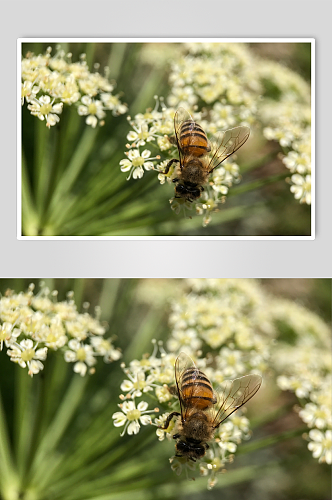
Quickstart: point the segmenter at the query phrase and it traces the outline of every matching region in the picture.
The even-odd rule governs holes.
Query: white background
[[[331,61],[332,33],[330,24],[332,2],[320,0],[312,1],[290,0],[266,1],[159,0],[89,1],[61,0],[45,1],[14,1],[6,3],[6,11],[2,13],[1,48],[1,103],[2,119],[0,123],[1,153],[0,182],[1,210],[0,277],[161,277],[165,276],[186,277],[332,277],[331,252],[331,211],[332,166],[331,155],[332,130]],[[316,239],[312,241],[195,241],[188,240],[170,241],[63,241],[24,241],[16,239],[16,119],[16,79],[16,38],[34,37],[173,37],[270,37],[305,38],[312,37],[316,39]]]

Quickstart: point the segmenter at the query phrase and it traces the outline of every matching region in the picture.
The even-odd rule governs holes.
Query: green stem
[[[130,107],[130,112],[132,116],[140,112],[148,107],[154,107],[155,100],[151,98],[157,91],[160,95],[160,89],[164,87],[162,85],[165,80],[165,72],[158,67],[154,67],[156,68],[152,69],[140,91],[133,102]]]
[[[137,218],[140,226],[142,226],[142,215],[148,215],[155,224],[155,213],[159,205],[158,200],[142,202],[138,197],[139,193],[143,195],[145,191],[151,188],[145,185],[141,190],[133,189],[136,186],[125,186],[122,190],[115,194],[109,199],[96,206],[87,213],[83,213],[76,218],[67,222],[62,229],[62,234],[89,235],[99,235],[109,231],[117,226],[122,227],[122,219],[125,223],[131,223],[131,217]],[[168,218],[173,215],[170,212]],[[120,208],[123,204],[124,208]],[[155,211],[153,206],[155,204]]]
[[[152,475],[149,469],[140,477],[136,477],[130,480],[124,481],[114,485],[105,483],[100,486],[92,484],[88,491],[84,491],[76,492],[71,495],[68,500],[78,500],[84,496],[85,500],[126,500],[129,495],[135,497],[135,500],[153,500],[154,498],[163,499],[170,499],[186,497],[192,494],[194,495],[200,492],[206,492],[207,482],[207,478],[199,478],[195,481],[189,481],[185,479],[182,482],[174,481],[174,474],[170,470],[160,478],[161,470],[155,470],[155,464],[151,463],[151,467]],[[231,485],[240,483],[254,478],[262,471],[262,467],[253,465],[232,471],[228,471],[222,478],[222,487],[226,487]],[[271,469],[276,464],[268,464],[267,468]]]
[[[149,352],[152,348],[151,340],[156,337],[160,337],[156,332],[162,331],[163,327],[163,319],[160,315],[160,311],[152,308],[146,315],[144,321],[140,325],[128,346],[126,348],[124,361],[128,363],[131,359],[138,359],[143,353],[147,351]]]
[[[86,43],[84,48],[84,52],[86,55],[86,61],[91,73],[93,73],[94,55],[95,55],[96,47],[96,43]]]
[[[28,174],[26,160],[24,154],[22,154],[22,226],[21,230],[22,234],[27,236],[32,235],[38,235],[38,217],[36,209],[34,202]]]
[[[108,66],[110,70],[110,78],[117,80],[122,67],[123,62],[127,46],[127,43],[112,43],[111,48],[110,55],[108,61]]]
[[[27,370],[17,366],[15,375],[16,375],[15,405],[14,420],[14,446],[17,464],[21,485],[23,484],[27,469],[29,460],[33,434],[32,430],[34,421],[36,416],[36,397],[38,400],[38,391],[33,390],[33,381],[28,375]]]
[[[85,279],[83,278],[78,278],[74,280],[74,285],[73,289],[75,300],[76,305],[78,310],[80,310],[82,306],[83,297],[85,288]]]
[[[35,199],[40,222],[44,213],[44,207],[47,196],[47,181],[50,174],[50,165],[49,161],[50,159],[49,150],[50,146],[49,142],[52,131],[47,128],[45,122],[34,118],[35,122],[36,139],[35,144],[35,173],[34,178],[36,183],[35,188]]]
[[[63,111],[59,127],[59,134],[58,149],[56,153],[56,159],[55,157],[56,166],[54,170],[53,186],[52,191],[59,182],[63,174],[70,159],[74,152],[79,141],[80,131],[82,124],[82,117],[78,115],[76,107],[72,106],[67,106]]]
[[[108,468],[112,471],[103,479],[112,483],[113,471],[110,467],[114,465],[120,472],[123,468],[122,459],[127,460],[128,456],[134,456],[138,454],[142,448],[146,448],[155,441],[155,435],[146,436],[145,434],[135,439],[135,450],[133,450],[131,439],[122,445],[114,446],[110,446],[108,452],[95,457],[93,460],[82,451],[76,459],[74,464],[72,464],[69,456],[69,462],[65,469],[67,473],[63,474],[63,464],[61,464],[61,474],[56,481],[49,482],[48,498],[57,497],[67,491],[68,493],[72,490],[76,491],[80,483],[84,482],[84,488],[86,488],[88,483],[94,480],[99,483],[102,480],[100,474]],[[118,442],[122,439],[118,436]]]
[[[94,129],[88,126],[84,130],[83,135],[67,168],[56,187],[50,204],[49,213],[49,223],[59,226],[67,215],[68,195],[84,166],[87,159],[93,148],[98,129]]]
[[[43,391],[40,398],[39,404],[38,419],[36,419],[34,437],[35,444],[34,451],[38,448],[39,444],[43,438],[52,419],[61,403],[64,393],[68,383],[68,372],[71,368],[64,360],[61,352],[53,352],[48,354],[48,362],[45,367],[42,380],[43,384]]]
[[[43,437],[35,454],[31,467],[31,473],[32,481],[37,486],[47,474],[50,468],[49,465],[54,456],[55,449],[70,423],[79,404],[87,381],[87,377],[81,377],[78,375],[74,375],[65,395],[59,408]]]
[[[109,323],[111,321],[113,313],[116,303],[122,279],[112,278],[108,278],[103,280],[102,290],[100,295],[99,302],[99,306],[100,304],[102,318],[106,319]],[[109,332],[112,334],[112,331]]]
[[[4,409],[2,404],[1,393],[0,396],[0,497],[6,500],[16,500],[18,497],[17,490],[18,492],[18,479],[10,446],[10,442]]]

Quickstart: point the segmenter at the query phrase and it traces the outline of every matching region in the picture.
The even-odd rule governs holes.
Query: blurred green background
[[[242,498],[246,500],[330,500],[330,474],[328,466],[318,464],[307,448],[307,443],[300,436],[305,426],[296,413],[291,410],[297,400],[293,394],[281,392],[270,379],[248,410],[254,435],[251,440],[240,445],[233,464],[227,464],[227,473],[221,476],[214,490],[206,492],[206,477],[191,482],[171,471],[168,459],[173,454],[174,444],[166,441],[159,443],[155,436],[155,429],[149,426],[142,427],[137,436],[119,436],[121,429],[113,427],[112,414],[118,410],[120,384],[125,378],[118,361],[108,365],[99,362],[93,376],[82,378],[74,374],[71,366],[53,352],[49,354],[44,371],[30,380],[26,371],[11,362],[5,352],[0,352],[0,390],[11,446],[20,464],[22,450],[25,450],[25,481],[28,486],[31,479],[29,467],[44,433],[54,417],[61,410],[65,395],[71,390],[77,399],[77,406],[73,414],[61,416],[67,418],[63,433],[55,446],[55,451],[50,447],[48,452],[52,460],[57,460],[59,467],[51,478],[43,496],[34,496],[33,489],[22,490],[20,500],[46,499],[85,500],[94,498],[100,500],[123,500],[132,496],[136,499],[216,499],[221,497],[225,499]],[[169,334],[167,323],[171,300],[178,300],[184,292],[185,280],[179,279],[46,279],[46,286],[59,291],[59,300],[65,299],[67,292],[74,289],[78,310],[85,301],[90,302],[92,308],[99,304],[102,309],[101,320],[109,322],[111,335],[116,337],[115,345],[122,349],[124,363],[152,351],[151,339],[165,340]],[[266,279],[260,281],[267,292],[297,301],[318,314],[327,322],[331,323],[331,279]],[[3,295],[8,287],[16,291],[25,290],[33,281],[38,289],[38,279],[1,279],[0,291]],[[250,452],[250,447],[258,440],[270,437],[272,441],[270,445]],[[300,435],[278,442],[273,442],[273,436],[287,431]],[[269,422],[264,422],[265,417],[282,408],[288,408],[287,412]],[[47,392],[53,376],[56,380],[57,391]],[[26,435],[23,449],[17,446]],[[85,486],[80,488],[80,480]]]
[[[311,234],[311,206],[298,204],[284,179],[290,175],[278,156],[280,149],[276,142],[268,142],[257,134],[246,144],[245,150],[239,152],[238,157],[242,179],[240,184],[231,188],[225,205],[221,205],[208,227],[202,228],[202,217],[194,216],[190,219],[172,212],[168,201],[174,194],[174,186],[158,184],[155,172],[147,172],[142,179],[127,181],[125,174],[120,171],[119,161],[125,158],[127,135],[130,129],[125,115],[114,117],[108,112],[103,128],[91,129],[72,107],[65,106],[59,123],[48,131],[44,123],[33,117],[24,105],[22,110],[23,186],[22,235],[101,236],[115,235],[126,236],[200,235],[229,236],[306,236]],[[167,96],[170,89],[168,82],[172,57],[178,49],[178,44],[104,43],[61,43],[63,50],[73,52],[73,61],[77,61],[81,53],[86,53],[88,66],[93,72],[93,64],[100,63],[100,74],[107,64],[110,69],[110,79],[117,82],[115,93],[120,93],[122,101],[128,104],[130,117],[155,105],[154,95]],[[311,47],[309,43],[251,43],[249,49],[262,57],[281,62],[310,82],[310,55]],[[48,46],[52,46],[54,54],[56,44],[24,43],[21,50],[24,57],[27,52],[44,53]]]

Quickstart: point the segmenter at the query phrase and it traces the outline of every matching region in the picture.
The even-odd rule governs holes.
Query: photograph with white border
[[[202,39],[180,38],[136,39],[20,38],[17,45],[18,76],[17,89],[22,105],[18,106],[17,133],[17,239],[47,239],[124,240],[128,239],[183,240],[291,239],[310,240],[315,238],[314,167],[315,141],[315,40],[311,38],[206,38]]]

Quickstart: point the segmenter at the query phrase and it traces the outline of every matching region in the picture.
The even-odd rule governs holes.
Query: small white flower
[[[113,110],[112,111],[112,115],[117,115],[126,113],[127,109],[127,105],[123,104],[119,99],[118,96],[107,93],[103,93],[102,95],[101,93],[101,99],[104,105],[105,109]]]
[[[150,142],[154,140],[155,138],[156,127],[151,127],[149,131],[149,129],[148,124],[144,123],[139,127],[135,127],[134,125],[134,131],[130,131],[127,136],[127,139],[132,142],[135,142],[136,147],[137,146],[143,146],[147,143],[145,142]]]
[[[104,110],[103,104],[101,101],[93,99],[90,96],[86,95],[81,98],[82,104],[78,108],[78,114],[82,116],[87,116],[86,120],[86,124],[91,125],[94,129],[98,123],[98,119],[100,120],[104,118],[106,114]]]
[[[4,349],[3,348],[3,342],[8,348],[12,343],[16,342],[17,339],[21,333],[21,330],[17,328],[12,324],[8,322],[4,322],[0,327],[0,350]]]
[[[305,203],[309,205],[311,204],[311,175],[307,175],[304,177],[299,174],[295,174],[290,178],[293,183],[290,190],[294,195],[295,199],[300,200],[300,203]]]
[[[46,126],[49,128],[54,125],[61,120],[58,115],[62,113],[63,103],[61,102],[57,104],[53,105],[55,99],[51,100],[50,96],[44,95],[38,99],[34,97],[30,99],[30,103],[27,108],[30,110],[32,115],[36,116],[42,121],[46,118]]]
[[[36,341],[42,342],[49,348],[56,350],[62,347],[67,343],[68,339],[66,335],[65,336],[65,331],[61,322],[57,321],[53,317],[53,319],[50,325],[43,324],[39,330],[35,333],[34,337]]]
[[[157,140],[157,142],[158,146],[161,151],[165,151],[171,148],[172,145],[171,144],[169,139],[167,135],[163,136],[159,136]]]
[[[281,390],[289,390],[294,391],[298,398],[304,398],[308,397],[311,390],[312,390],[312,386],[308,380],[298,378],[293,376],[289,377],[282,375],[277,378],[277,383]]]
[[[233,435],[235,438],[248,437],[249,435],[249,421],[246,417],[238,415],[237,416],[237,411],[235,414],[231,415],[231,421],[233,425]]]
[[[237,446],[235,443],[221,440],[221,441],[218,442],[218,446],[220,447],[223,452],[235,453]]]
[[[178,330],[174,329],[172,336],[169,340],[167,344],[168,349],[173,352],[182,350],[186,352],[189,351],[189,353],[193,352],[197,350],[201,347],[202,343],[197,334],[196,330],[193,328],[189,328],[184,330]]]
[[[91,344],[94,348],[97,354],[103,356],[104,362],[109,363],[117,360],[121,358],[121,353],[118,349],[114,348],[110,340],[109,339],[105,339],[101,337],[92,337],[90,340]]]
[[[31,377],[41,371],[44,367],[40,360],[45,360],[47,356],[47,347],[42,348],[37,350],[38,342],[34,347],[32,339],[26,339],[17,344],[16,342],[10,346],[12,348],[7,350],[7,353],[10,357],[11,361],[16,363],[23,368],[28,366],[29,372],[28,372]]]
[[[269,140],[277,140],[280,144],[283,147],[289,147],[294,139],[294,136],[291,131],[288,130],[283,128],[276,128],[272,129],[271,127],[266,127],[263,131],[265,137]]]
[[[242,351],[229,349],[227,346],[221,349],[218,357],[219,367],[222,370],[225,377],[235,377],[242,374],[245,370],[245,366],[242,359],[243,355]]]
[[[136,434],[139,432],[140,426],[140,422],[143,426],[151,423],[151,417],[146,414],[155,412],[157,410],[147,410],[149,404],[143,401],[142,401],[135,407],[135,401],[125,401],[124,403],[117,405],[121,408],[122,412],[117,412],[112,415],[112,417],[114,420],[114,425],[117,427],[125,425],[125,427],[121,434],[122,437],[125,433],[127,431],[129,435]]]
[[[318,429],[322,429],[326,427],[328,423],[331,425],[331,414],[329,408],[323,406],[319,407],[312,403],[307,403],[304,408],[299,413],[299,415],[305,423],[307,423],[310,428],[314,426],[318,428]]]
[[[197,101],[197,97],[194,93],[193,87],[189,86],[183,87],[174,87],[172,90],[172,94],[169,95],[168,100],[169,105],[174,107],[181,106],[190,107],[194,105]]]
[[[170,413],[165,413],[159,417],[154,419],[154,424],[157,425],[156,435],[157,435],[159,441],[163,441],[166,436],[168,440],[172,440],[172,432],[174,428],[175,424],[175,419],[172,419],[167,429],[165,430],[160,427],[163,427],[169,414]]]
[[[303,175],[303,174],[307,173],[308,168],[310,168],[310,157],[308,154],[304,153],[299,153],[295,151],[290,151],[286,157],[282,160],[283,162],[286,166],[292,173],[296,172]]]
[[[150,158],[151,152],[147,149],[140,153],[139,149],[134,149],[127,152],[128,159],[121,160],[120,163],[121,167],[121,171],[124,172],[131,171],[127,179],[128,181],[132,175],[134,179],[142,178],[144,173],[144,169],[149,170],[153,169],[153,161],[145,161],[149,158],[151,160],[157,158]]]
[[[154,377],[151,375],[145,376],[145,373],[142,371],[136,373],[133,375],[131,375],[128,370],[126,373],[130,380],[124,380],[120,387],[122,391],[126,392],[132,396],[133,398],[142,396],[142,392],[145,393],[149,391],[153,390],[152,383],[154,381]]]
[[[328,464],[332,464],[332,431],[328,430],[324,433],[316,429],[314,429],[309,432],[309,437],[312,441],[308,445],[308,449],[313,452],[313,457],[319,459],[319,463],[325,462]]]
[[[35,98],[40,89],[39,86],[33,84],[33,82],[29,81],[24,81],[24,83],[22,83],[21,92],[21,102],[23,106],[25,99],[28,103],[34,96]]]
[[[74,362],[74,372],[80,374],[82,377],[86,374],[88,366],[92,366],[97,363],[94,355],[93,349],[91,345],[84,344],[75,339],[71,339],[68,344],[69,348],[64,354],[64,358],[66,362]]]
[[[172,396],[169,390],[167,385],[163,385],[165,386],[157,386],[155,390],[155,393],[160,403],[164,403],[168,401],[172,398]]]

